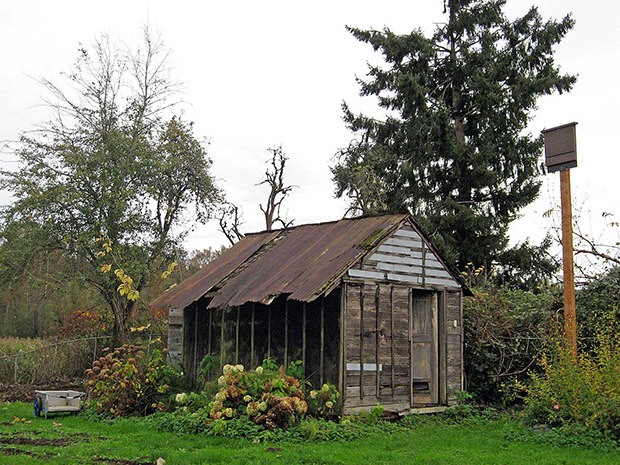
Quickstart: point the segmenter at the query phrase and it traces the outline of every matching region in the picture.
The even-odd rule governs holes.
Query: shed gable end
[[[414,226],[407,222],[403,224],[393,233],[380,244],[378,248],[355,267],[351,268],[347,273],[349,277],[401,283],[416,286],[430,287],[434,286],[451,289],[460,289],[461,285],[448,270],[436,253]]]

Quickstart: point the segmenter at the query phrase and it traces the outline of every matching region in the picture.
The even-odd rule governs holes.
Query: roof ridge
[[[294,225],[284,228],[251,232],[244,235],[249,236],[267,233],[269,232],[288,231],[299,228],[303,227],[314,226],[320,226],[324,225],[333,224],[343,221],[357,221],[370,218],[379,218],[393,216],[399,216],[404,218],[409,216],[408,214],[400,213],[384,213],[386,214],[372,215],[366,215],[355,217],[350,218],[344,217],[340,219],[322,222],[306,223],[298,225]]]

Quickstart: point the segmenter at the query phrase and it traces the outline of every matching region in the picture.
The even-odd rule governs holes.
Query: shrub
[[[546,423],[552,426],[560,426],[574,423],[612,435],[620,440],[620,336],[601,334],[598,339],[598,343],[591,353],[583,353],[574,358],[565,344],[558,344],[551,353],[541,359],[542,374],[531,374],[531,383],[527,386],[526,417],[530,423]]]
[[[326,418],[336,416],[341,412],[340,395],[335,385],[327,383],[322,386],[320,390],[311,390],[308,396],[308,412],[313,416]]]
[[[582,348],[587,350],[596,343],[598,333],[602,332],[615,333],[620,332],[620,267],[616,267],[604,275],[590,282],[577,291],[576,297],[578,330],[579,340]]]
[[[550,292],[537,293],[494,287],[488,285],[474,290],[474,296],[464,300],[464,352],[466,389],[479,402],[513,404],[516,398],[508,390],[514,382],[527,380],[527,370],[535,366],[534,359],[539,356],[556,331],[559,317],[557,311],[556,296]]]
[[[124,345],[105,355],[94,362],[92,368],[86,371],[87,385],[93,398],[92,406],[97,413],[110,415],[116,417],[133,414],[146,415],[166,408],[165,402],[170,386],[180,375],[167,364],[165,359],[167,351],[156,347],[154,342],[144,347],[140,345]]]
[[[266,369],[262,366],[251,372],[245,372],[243,365],[224,365],[223,374],[218,380],[219,390],[211,407],[211,417],[216,420],[236,418],[245,414],[256,424],[263,425],[268,429],[285,428],[306,413],[307,405],[298,379],[285,373],[283,369],[276,370]]]

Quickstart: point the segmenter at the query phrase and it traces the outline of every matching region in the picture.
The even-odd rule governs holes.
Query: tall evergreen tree
[[[380,119],[354,112],[343,103],[345,123],[357,136],[346,149],[341,150],[333,172],[337,196],[348,195],[352,200],[352,209],[358,213],[369,214],[385,211],[408,211],[415,215],[450,261],[463,270],[470,261],[477,266],[502,261],[508,244],[507,228],[520,209],[535,200],[540,186],[538,160],[543,141],[525,131],[539,96],[571,90],[576,76],[562,74],[554,62],[554,47],[575,24],[570,14],[560,20],[543,20],[535,6],[517,20],[509,20],[503,12],[506,0],[444,0],[445,24],[439,24],[432,36],[426,37],[420,29],[401,36],[386,28],[382,31],[347,28],[357,39],[370,45],[382,55],[383,65],[369,65],[368,79],[358,79],[361,96],[375,96],[387,116]],[[512,253],[511,259],[524,255]]]

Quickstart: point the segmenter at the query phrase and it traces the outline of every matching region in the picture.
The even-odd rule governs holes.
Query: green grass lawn
[[[505,417],[472,421],[461,424],[428,418],[409,428],[395,428],[389,433],[376,431],[363,438],[348,442],[279,442],[272,444],[195,435],[160,432],[143,421],[127,419],[111,422],[97,421],[84,416],[58,414],[47,419],[33,418],[31,405],[22,403],[0,404],[0,464],[84,464],[123,465],[152,464],[160,457],[164,458],[166,465],[223,463],[228,464],[452,464],[529,464],[620,464],[620,449],[552,445]],[[14,421],[14,416],[31,422]]]

